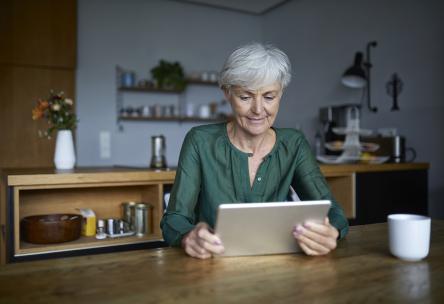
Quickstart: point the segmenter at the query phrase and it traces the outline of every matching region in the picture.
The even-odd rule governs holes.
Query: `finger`
[[[307,229],[317,233],[318,234],[328,237],[331,237],[336,239],[338,235],[338,233],[337,229],[329,224],[328,219],[323,221],[325,222],[323,223],[306,222],[303,226]]]
[[[195,252],[198,254],[207,254],[208,252],[204,247],[199,244],[197,235],[194,230],[187,236],[183,242],[184,248],[186,249],[190,248]]]
[[[300,229],[295,231],[297,232],[296,233],[303,235],[314,242],[323,246],[324,247],[328,248],[328,250],[332,250],[336,248],[337,243],[336,242],[336,238],[333,233],[333,235],[325,235],[318,233],[312,229],[308,228],[304,228],[300,227]]]
[[[196,237],[195,239],[190,239],[187,245],[191,248],[196,252],[199,254],[203,255],[207,254],[211,254],[205,247],[200,244],[199,240],[200,239]]]
[[[318,256],[319,254],[314,251],[304,244],[305,243],[300,243],[298,242],[299,245],[304,252],[306,254],[310,256]]]
[[[222,243],[219,237],[209,231],[209,227],[207,226],[202,226],[197,230],[197,234],[199,238],[211,244],[217,245],[221,245]]]
[[[200,253],[194,250],[194,248],[190,246],[189,246],[185,248],[185,252],[192,257],[202,259],[206,259],[211,257],[212,256],[211,254],[207,252],[208,253]]]
[[[294,233],[294,237],[298,240],[299,244],[303,244],[313,251],[319,254],[326,254],[331,251],[330,250],[330,249],[318,243],[307,237],[303,234],[300,234]]]
[[[219,254],[223,254],[225,250],[224,246],[222,245],[215,245],[205,241],[203,243],[203,247],[208,251],[212,253]]]

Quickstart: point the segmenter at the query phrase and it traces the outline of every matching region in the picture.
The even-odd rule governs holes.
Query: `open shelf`
[[[208,118],[203,118],[195,116],[196,117],[151,117],[129,116],[119,116],[119,120],[126,121],[164,121],[169,122],[167,121],[186,122],[221,122],[232,119],[230,117]]]
[[[183,90],[170,90],[157,88],[145,87],[119,87],[118,90],[124,92],[147,92],[160,93],[164,93],[179,94],[183,92]]]
[[[78,239],[73,241],[54,244],[34,244],[21,241],[20,244],[20,248],[16,254],[16,256],[20,256],[38,254],[57,252],[98,248],[113,246],[134,244],[158,241],[163,241],[161,235],[157,234],[151,234],[143,237],[131,236],[119,238],[110,238],[99,240],[94,237],[88,237],[82,236]]]
[[[188,84],[195,85],[203,85],[214,86],[218,86],[218,82],[209,81],[205,81],[194,79],[188,79],[187,82]]]
[[[84,178],[78,179],[76,173],[52,174],[51,178],[60,182],[55,184],[22,184],[13,187],[13,229],[14,257],[21,257],[69,251],[83,250],[163,241],[160,226],[160,221],[164,212],[163,201],[164,186],[172,184],[174,176],[166,177],[162,174],[148,173],[137,176],[132,176],[139,171],[128,170],[130,172],[117,172],[121,182],[110,181],[107,173],[89,174],[85,173]],[[95,213],[97,219],[122,218],[122,203],[127,201],[144,202],[152,206],[148,215],[148,221],[151,233],[143,237],[131,236],[99,240],[94,237],[81,237],[74,241],[52,244],[34,244],[23,241],[20,229],[20,223],[23,217],[40,214],[71,213],[79,213],[79,208],[91,208]]]

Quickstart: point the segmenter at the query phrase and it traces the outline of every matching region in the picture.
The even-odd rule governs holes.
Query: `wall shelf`
[[[187,79],[187,84],[196,85],[203,85],[214,86],[218,86],[218,82],[209,81],[205,81],[194,79]]]
[[[179,94],[183,92],[183,90],[169,90],[157,88],[145,87],[119,87],[118,90],[122,92],[134,92],[153,93],[158,93],[175,94]]]
[[[142,117],[138,116],[134,117],[130,116],[119,116],[119,120],[124,121],[140,121],[169,122],[221,122],[226,121],[231,119],[232,117],[207,118],[195,117]]]
[[[199,122],[208,123],[225,121],[231,118],[221,115],[220,117],[204,118],[196,116],[190,117],[184,116],[186,107],[185,92],[187,88],[180,90],[170,90],[151,87],[129,87],[121,86],[121,76],[124,70],[124,69],[116,65],[116,120],[119,131],[123,131],[123,122],[129,122],[127,121],[138,122]],[[148,116],[141,116],[140,112],[138,116],[124,115],[121,113],[125,113],[124,108],[124,99],[125,93],[146,93],[176,94],[178,98],[176,109],[178,109],[178,116],[166,116],[162,117]],[[186,79],[187,85],[207,86],[218,87],[218,81],[206,81],[199,79]]]

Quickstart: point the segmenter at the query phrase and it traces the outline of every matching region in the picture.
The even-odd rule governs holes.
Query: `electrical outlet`
[[[100,131],[99,136],[100,154],[100,158],[103,159],[107,159],[111,158],[111,135],[109,131]]]

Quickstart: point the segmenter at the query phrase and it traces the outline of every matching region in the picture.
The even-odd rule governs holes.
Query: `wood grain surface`
[[[432,220],[431,254],[421,262],[404,262],[393,257],[388,253],[386,223],[352,227],[346,239],[341,241],[336,251],[326,257],[309,257],[302,254],[294,254],[248,257],[218,258],[199,260],[185,256],[182,250],[170,248],[135,251],[11,264],[0,268],[0,303],[444,303],[444,221]]]

